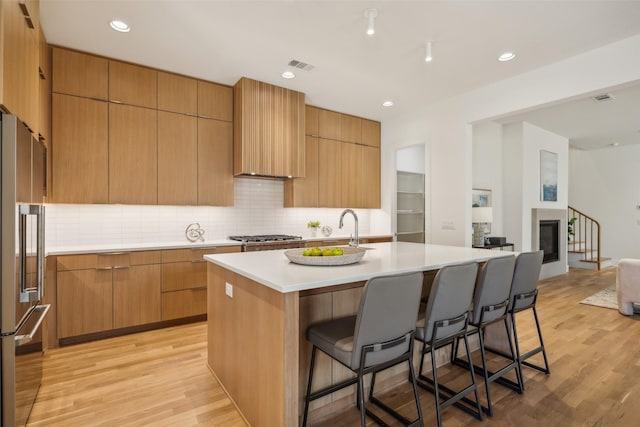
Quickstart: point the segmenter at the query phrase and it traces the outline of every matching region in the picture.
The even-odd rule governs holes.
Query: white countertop
[[[291,263],[285,255],[285,250],[279,250],[225,254],[205,255],[205,259],[282,293],[293,292],[367,280],[372,277],[380,275],[439,269],[444,266],[470,261],[481,262],[495,257],[512,256],[513,252],[494,251],[485,249],[401,242],[379,243],[362,245],[370,248],[359,263],[343,266],[308,266]]]
[[[242,243],[226,239],[219,240],[211,240],[203,242],[192,243],[183,241],[181,242],[161,242],[139,243],[115,244],[105,244],[85,246],[46,247],[46,255],[57,255],[80,254],[93,253],[137,251],[148,250],[181,249],[192,249],[216,247],[227,246],[236,246]]]
[[[225,239],[218,239],[216,240],[207,240],[204,242],[191,243],[186,241],[172,242],[121,243],[117,244],[105,244],[66,246],[62,246],[46,247],[46,255],[63,255],[114,252],[121,252],[151,250],[203,248],[240,245],[241,242]],[[302,242],[316,241],[328,242],[334,240],[342,240],[351,238],[347,235],[337,235],[328,237],[302,238]],[[361,235],[360,239],[371,238],[390,237],[390,235]]]

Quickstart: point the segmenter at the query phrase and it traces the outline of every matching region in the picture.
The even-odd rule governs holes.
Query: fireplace
[[[544,251],[543,263],[555,262],[560,260],[560,253],[559,249],[560,245],[560,235],[559,231],[560,227],[560,220],[541,220],[539,223],[539,235],[540,249]]]

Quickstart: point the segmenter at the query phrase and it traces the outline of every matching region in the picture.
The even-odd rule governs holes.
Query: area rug
[[[598,292],[591,296],[579,302],[579,303],[590,305],[608,308],[617,310],[617,297],[615,285]]]

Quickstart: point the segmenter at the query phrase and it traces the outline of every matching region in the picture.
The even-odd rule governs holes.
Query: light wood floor
[[[217,426],[242,426],[243,422],[206,366],[206,324],[200,323],[52,350],[46,354],[44,381],[28,426],[121,426],[125,425],[182,426],[204,425]],[[446,427],[473,425],[512,426],[636,426],[640,421],[640,316],[624,317],[614,310],[579,304],[580,300],[615,283],[615,268],[598,272],[573,270],[568,274],[541,283],[538,309],[552,372],[549,377],[525,367],[525,393],[520,395],[496,384],[491,385],[495,414],[481,422],[453,407],[443,410],[443,422]],[[409,416],[413,415],[412,401],[409,388],[402,386],[380,395]],[[333,427],[359,425],[358,413],[354,408],[320,424]],[[436,425],[433,396],[421,390],[420,395],[426,426]],[[535,330],[528,316],[518,322],[521,337],[525,343],[533,341]],[[440,379],[446,383],[464,381],[468,374],[456,368],[446,375],[446,367]]]

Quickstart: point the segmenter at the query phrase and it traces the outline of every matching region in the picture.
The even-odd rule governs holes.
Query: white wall
[[[640,208],[640,145],[633,145],[608,148],[590,151],[570,149],[569,162],[569,204],[599,221],[601,225],[602,241],[602,256],[618,260],[622,258],[640,258]]]
[[[482,189],[488,189],[492,191],[493,222],[491,226],[491,236],[505,236],[503,229],[503,213],[504,209],[503,194],[503,163],[502,126],[499,124],[489,122],[473,125],[472,166],[472,184],[473,188]]]
[[[472,169],[472,133],[470,124],[559,102],[565,99],[598,92],[602,89],[640,80],[640,35],[632,37],[488,86],[438,104],[429,106],[409,116],[385,122],[383,128],[383,148],[382,177],[393,177],[395,165],[387,160],[398,147],[425,142],[432,161],[428,164],[431,180],[431,243],[470,245]],[[392,186],[383,186],[383,210],[388,212],[391,207]],[[442,226],[448,221],[454,224],[454,231]]]
[[[425,174],[425,148],[423,144],[419,144],[397,150],[396,155],[396,169],[403,171]]]
[[[508,230],[507,238],[514,243],[517,251],[532,251],[532,209],[537,208],[566,210],[568,199],[568,140],[539,127],[524,122],[505,125],[504,130],[504,166],[505,198],[505,230]],[[558,154],[558,186],[557,201],[541,201],[540,150],[549,151]]]

